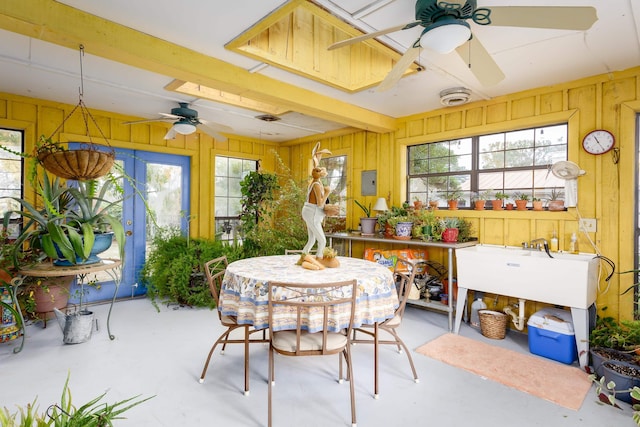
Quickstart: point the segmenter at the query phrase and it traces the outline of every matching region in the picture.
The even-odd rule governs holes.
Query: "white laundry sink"
[[[599,261],[594,254],[582,254],[552,253],[552,259],[543,251],[526,250],[518,247],[509,247],[489,245],[477,245],[456,250],[458,294],[457,300],[460,307],[464,306],[469,289],[522,299],[570,307],[572,315],[580,365],[586,366],[588,359],[588,308],[597,300],[598,268]],[[454,331],[459,332],[463,310],[457,310]]]
[[[457,285],[470,289],[529,300],[585,309],[596,300],[598,259],[592,254],[551,253],[552,259],[543,251],[524,250],[523,248],[486,245],[478,245],[456,250],[457,270]]]

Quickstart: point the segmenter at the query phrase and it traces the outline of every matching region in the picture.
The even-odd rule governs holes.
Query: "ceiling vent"
[[[470,101],[471,94],[471,90],[463,87],[457,87],[453,88],[446,89],[440,92],[440,101],[442,105],[447,106],[456,106],[464,104]]]
[[[254,117],[256,118],[263,121],[268,122],[273,122],[281,120],[281,118],[273,115],[267,114],[263,114],[265,115],[261,115]]]

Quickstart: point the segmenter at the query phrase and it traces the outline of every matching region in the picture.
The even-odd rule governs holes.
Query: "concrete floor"
[[[20,354],[12,354],[18,342],[0,344],[0,405],[11,409],[32,402],[37,395],[40,412],[58,400],[66,377],[69,372],[72,400],[77,406],[107,391],[105,401],[110,403],[136,395],[156,397],[125,413],[126,419],[115,423],[119,426],[265,426],[267,419],[267,350],[261,343],[251,346],[251,393],[247,397],[242,394],[243,381],[242,346],[229,346],[224,355],[215,353],[204,385],[197,382],[209,348],[222,331],[214,312],[204,309],[161,307],[159,313],[146,298],[115,303],[110,328],[116,340],[109,340],[106,325],[108,304],[91,307],[99,320],[99,328],[88,342],[74,345],[62,345],[62,332],[54,320],[44,330],[40,324],[28,326],[25,347]],[[573,411],[412,352],[421,382],[414,383],[405,355],[400,355],[389,345],[381,349],[381,395],[379,400],[373,400],[373,359],[371,345],[356,345],[353,350],[358,426],[520,426],[583,426],[616,427],[633,426],[631,406],[621,403],[622,410],[598,404],[593,387],[579,411]],[[277,357],[276,362],[277,385],[274,389],[274,426],[350,426],[349,386],[337,384],[337,359],[333,357],[297,358]],[[447,318],[445,314],[409,307],[400,334],[412,350],[446,332]],[[510,331],[504,340],[488,340],[473,328],[463,325],[462,335],[514,350],[528,353],[526,336]]]

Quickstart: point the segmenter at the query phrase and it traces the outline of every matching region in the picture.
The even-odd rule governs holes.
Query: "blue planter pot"
[[[94,245],[87,260],[83,260],[77,256],[75,265],[61,256],[63,256],[57,248],[56,249],[60,258],[52,262],[54,265],[59,266],[84,265],[97,263],[101,260],[97,255],[105,251],[111,247],[113,240],[113,232],[106,233],[99,233],[95,234],[95,238]]]

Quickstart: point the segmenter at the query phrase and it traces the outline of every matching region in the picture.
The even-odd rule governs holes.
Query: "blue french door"
[[[117,298],[129,298],[145,294],[146,289],[139,279],[139,275],[149,251],[151,240],[159,227],[168,227],[179,228],[183,233],[187,232],[189,212],[190,178],[190,158],[185,156],[124,149],[116,149],[116,161],[123,169],[128,178],[120,180],[125,196],[120,213],[126,236],[124,255],[124,267],[122,271],[121,282],[117,292]],[[113,297],[116,285],[112,277],[105,273],[89,277],[87,281],[94,279],[100,283],[99,288],[91,287],[86,289],[83,301],[87,302],[109,300]],[[100,256],[104,258],[119,258],[118,245],[114,242],[111,248]],[[78,293],[73,287],[71,291],[72,297],[71,302],[77,302]],[[114,176],[119,176],[119,172],[114,172]]]

